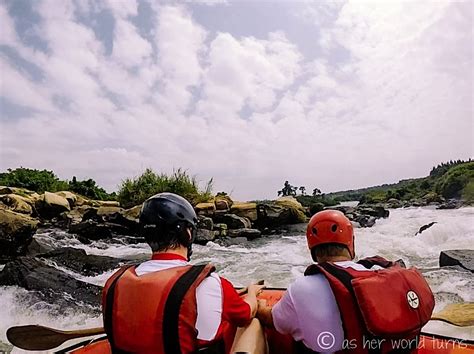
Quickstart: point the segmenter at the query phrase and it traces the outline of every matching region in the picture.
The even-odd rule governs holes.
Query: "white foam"
[[[439,251],[450,249],[472,249],[474,242],[474,208],[470,207],[453,210],[436,210],[432,208],[412,208],[391,210],[391,216],[386,219],[379,219],[374,227],[356,229],[356,252],[360,258],[377,254],[392,259],[402,258],[410,265],[425,269],[425,274],[437,297],[437,311],[450,302],[474,301],[474,277],[472,273],[448,269],[438,269]],[[219,274],[229,279],[236,285],[245,285],[256,280],[265,279],[268,286],[285,287],[292,281],[303,274],[305,268],[311,261],[304,235],[299,236],[284,236],[280,238],[265,238],[242,245],[224,247],[212,242],[205,246],[194,245],[193,263],[210,262],[216,265]],[[5,341],[5,330],[12,325],[38,323],[64,329],[95,326],[100,324],[100,318],[91,316],[86,313],[68,313],[57,317],[53,305],[43,304],[28,305],[18,300],[28,296],[28,291],[15,287],[0,287],[0,340]],[[146,244],[129,245],[111,244],[101,241],[95,241],[88,245],[83,245],[74,237],[63,232],[58,232],[59,240],[52,236],[46,231],[38,236],[55,246],[70,246],[84,249],[88,254],[103,255],[121,258],[130,258],[152,254]],[[473,338],[473,328],[462,329],[433,321],[426,326],[425,330],[453,336]],[[102,286],[113,270],[94,277],[85,277],[74,272],[66,271],[76,278]],[[438,222],[419,235],[415,236],[420,227],[434,221]]]

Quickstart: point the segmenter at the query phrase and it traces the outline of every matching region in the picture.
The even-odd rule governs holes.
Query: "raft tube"
[[[254,320],[247,329],[238,329],[231,352],[232,353],[265,354],[295,354],[293,341],[291,337],[287,335],[283,335],[272,329],[263,329],[258,321]],[[474,353],[474,341],[438,335],[434,334],[422,333],[419,340],[418,349],[417,354],[470,354]],[[106,337],[102,337],[97,339],[80,343],[59,352],[57,353],[90,354],[111,354],[111,349]],[[265,299],[268,305],[273,305],[281,298],[285,290],[280,288],[267,288],[259,295],[259,299]],[[266,346],[261,343],[265,341],[264,332],[268,346],[268,353],[266,350]]]

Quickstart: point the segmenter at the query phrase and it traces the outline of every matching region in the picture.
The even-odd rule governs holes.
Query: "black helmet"
[[[191,249],[191,245],[194,240],[197,221],[197,216],[192,206],[187,200],[180,196],[172,193],[160,193],[151,197],[144,202],[141,211],[139,219],[140,233],[150,245],[153,251],[159,251],[163,249],[180,245],[187,246],[190,254]],[[191,241],[187,231],[188,227],[193,230]]]

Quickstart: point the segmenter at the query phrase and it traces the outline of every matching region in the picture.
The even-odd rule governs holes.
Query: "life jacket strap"
[[[166,354],[182,354],[180,343],[179,334],[179,319],[180,307],[184,297],[190,288],[200,275],[205,272],[204,276],[208,276],[215,268],[206,264],[189,267],[191,268],[179,278],[171,289],[165,304],[163,320],[163,344]]]

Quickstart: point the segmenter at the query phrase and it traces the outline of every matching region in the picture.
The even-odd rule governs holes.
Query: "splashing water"
[[[356,229],[356,254],[361,258],[378,254],[392,260],[401,258],[410,266],[415,266],[422,271],[436,295],[436,312],[451,302],[474,302],[474,273],[448,268],[438,269],[439,252],[450,249],[472,249],[474,242],[474,208],[468,207],[455,210],[437,210],[430,208],[412,208],[391,210],[390,218],[379,219],[374,227],[365,229]],[[232,281],[236,285],[244,285],[260,279],[265,279],[267,286],[284,287],[302,274],[311,261],[304,235],[294,236],[267,237],[240,245],[224,247],[212,242],[204,246],[194,245],[193,263],[212,262],[220,274]],[[72,309],[69,313],[62,313],[53,305],[36,301],[34,294],[18,287],[0,287],[0,342],[6,343],[6,331],[10,326],[36,323],[63,329],[95,327],[101,325],[101,319],[93,311]],[[89,245],[83,245],[71,235],[57,230],[45,230],[34,236],[55,247],[69,246],[84,249],[88,254],[105,255],[119,258],[136,259],[144,259],[150,256],[150,250],[146,244],[127,245],[117,243],[112,244],[101,241],[93,242]],[[459,328],[438,322],[432,321],[425,327],[425,331],[435,332],[465,338],[474,338],[474,328]],[[107,272],[94,277],[86,277],[62,268],[57,267],[80,280],[102,286],[113,271]],[[415,236],[420,227],[433,221],[437,223],[420,234]]]

